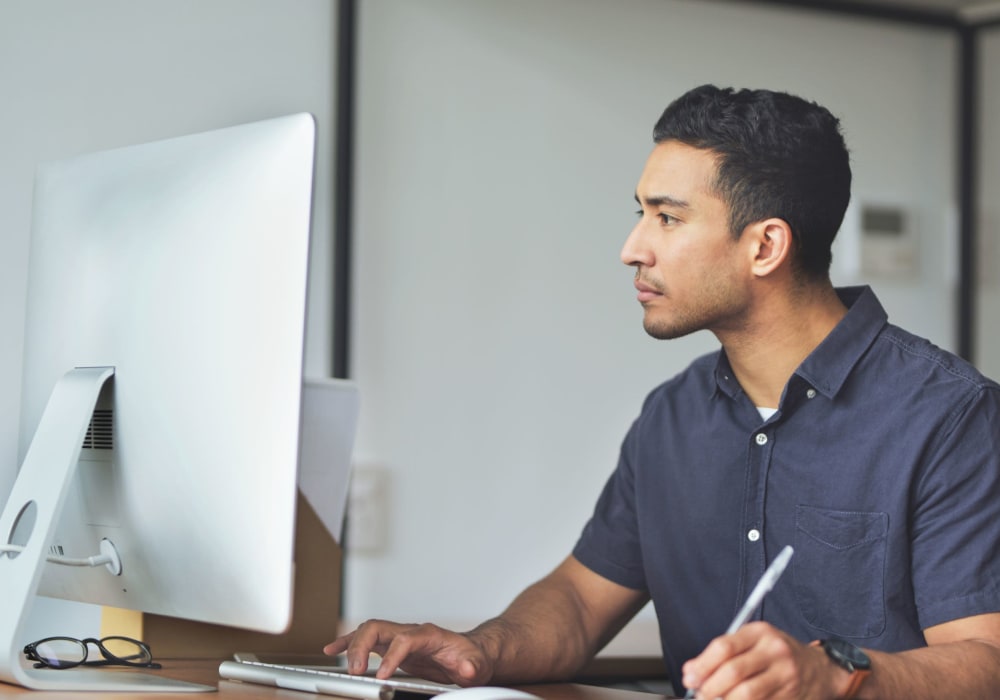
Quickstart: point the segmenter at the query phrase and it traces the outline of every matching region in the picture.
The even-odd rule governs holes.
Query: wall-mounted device
[[[860,271],[864,278],[908,279],[917,276],[919,272],[919,243],[907,211],[901,206],[867,203],[863,203],[860,208]]]

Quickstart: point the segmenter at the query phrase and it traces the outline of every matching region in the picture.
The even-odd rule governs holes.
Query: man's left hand
[[[826,700],[838,697],[842,688],[849,680],[849,674],[831,662],[824,651],[816,646],[805,645],[767,623],[753,621],[734,633],[715,638],[699,656],[683,664],[683,680],[685,687],[698,689],[698,698],[733,700]]]

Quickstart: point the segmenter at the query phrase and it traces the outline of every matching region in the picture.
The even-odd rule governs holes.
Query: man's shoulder
[[[960,390],[977,391],[985,389],[994,390],[1000,389],[997,382],[981,373],[975,366],[957,355],[938,346],[931,341],[892,324],[887,324],[879,336],[875,349],[878,354],[876,361],[898,367],[901,372],[911,371],[920,376],[940,382]]]

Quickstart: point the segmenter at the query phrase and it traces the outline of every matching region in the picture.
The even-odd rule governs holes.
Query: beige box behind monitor
[[[275,635],[114,608],[103,608],[101,636],[125,635],[148,643],[156,659],[201,658],[230,658],[236,651],[319,654],[324,645],[336,638],[340,614],[342,550],[300,492],[297,507],[295,553],[295,574],[292,621],[286,633]]]

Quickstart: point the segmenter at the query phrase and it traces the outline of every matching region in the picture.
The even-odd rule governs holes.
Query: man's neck
[[[802,362],[827,336],[848,311],[831,285],[790,292],[772,290],[756,300],[748,315],[746,324],[737,330],[716,333],[725,350],[736,377],[748,397],[759,407],[776,408],[789,378]]]

